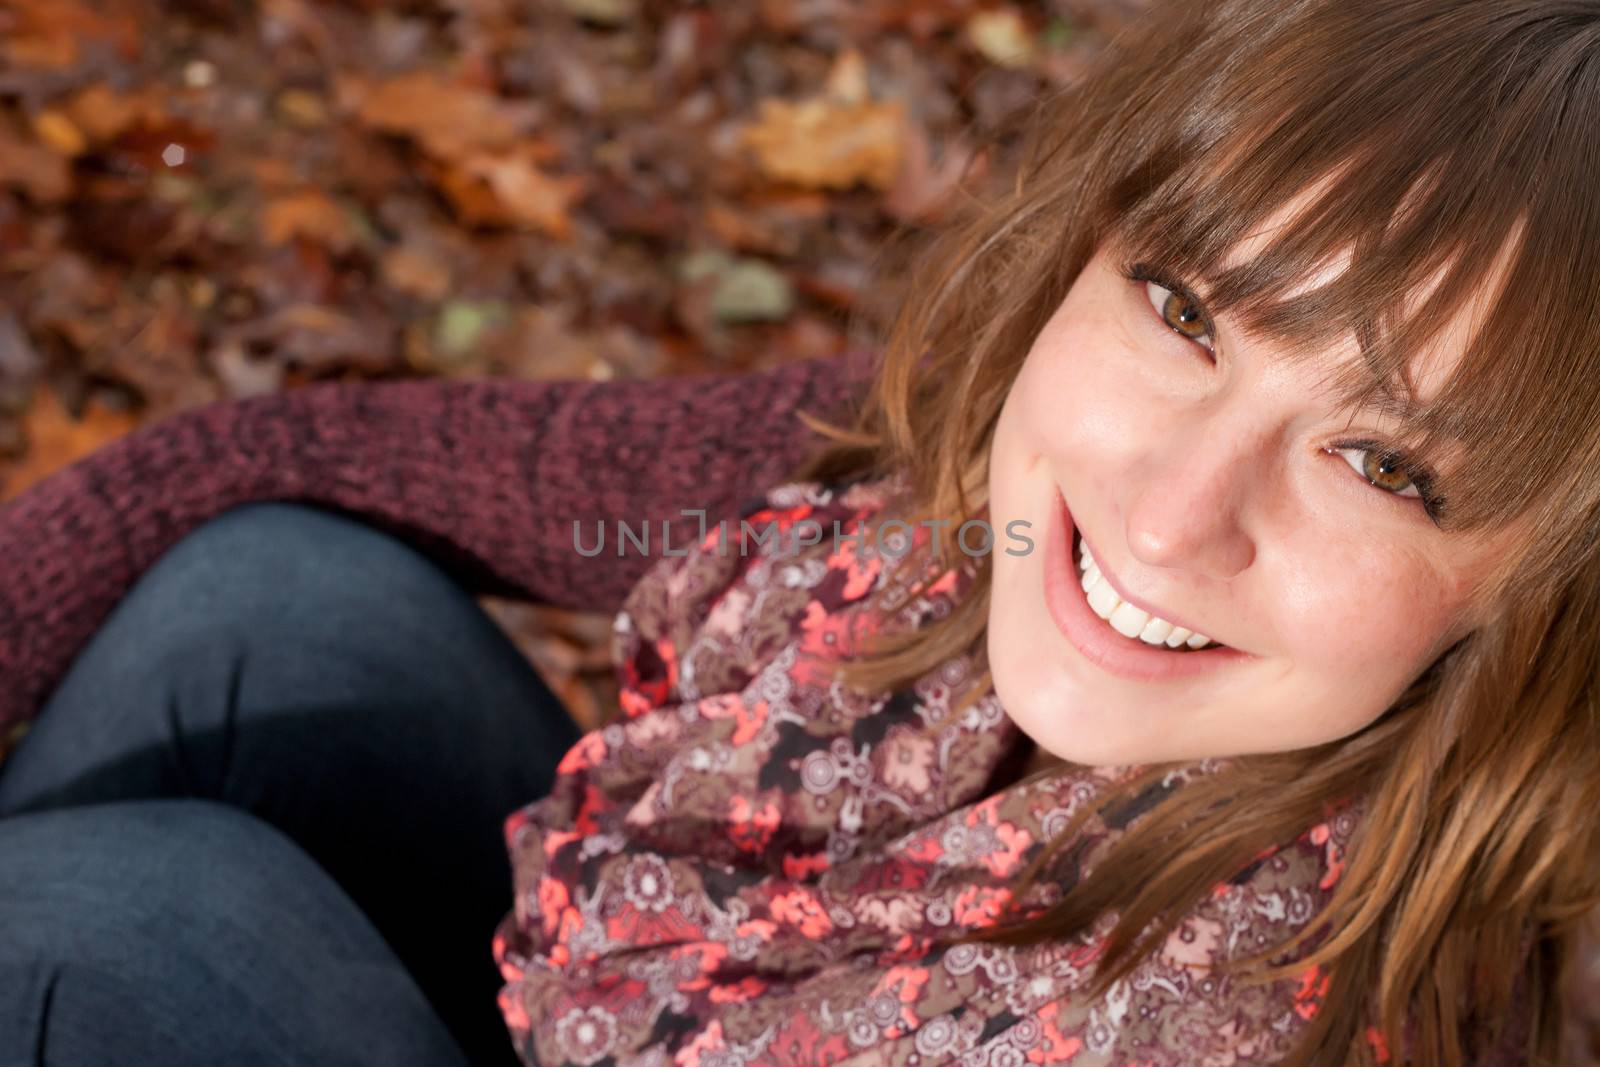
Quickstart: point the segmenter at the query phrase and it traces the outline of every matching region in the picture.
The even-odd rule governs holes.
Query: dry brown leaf
[[[64,200],[71,194],[72,180],[70,163],[67,157],[45,146],[13,136],[5,122],[0,121],[0,187],[8,186],[20,189],[36,202],[50,205]]]
[[[569,236],[571,231],[570,207],[588,185],[582,176],[557,176],[545,174],[524,154],[514,154],[501,157],[478,156],[465,161],[467,171],[485,179],[512,219],[562,238]]]
[[[244,351],[244,346],[235,339],[229,339],[218,346],[209,354],[208,363],[222,384],[227,398],[240,398],[277,392],[281,391],[285,376],[283,364],[267,359],[252,358]]]
[[[742,128],[741,139],[767,177],[812,188],[843,189],[862,181],[881,190],[891,187],[901,166],[906,121],[903,104],[896,100],[877,102],[870,100],[865,62],[858,50],[849,47],[835,58],[822,93],[797,102],[771,98],[760,100],[758,119]]]
[[[272,199],[261,212],[260,223],[263,240],[272,245],[285,245],[297,236],[321,243],[333,251],[346,251],[355,245],[355,234],[347,213],[325,193],[310,189]]]
[[[137,415],[105,408],[91,400],[86,408],[82,419],[73,419],[51,389],[41,384],[36,390],[23,421],[29,449],[21,461],[0,470],[0,499],[9,499],[39,481],[94,451],[104,444],[133,430],[140,423]]]
[[[137,124],[160,125],[166,117],[152,92],[146,91],[130,94],[119,93],[103,82],[96,82],[82,89],[63,104],[62,109],[73,124],[92,144],[110,141]]]
[[[449,161],[476,152],[508,148],[527,131],[533,114],[529,109],[506,103],[492,94],[458,84],[435,71],[422,70],[371,83],[352,77],[339,80],[339,92],[342,99],[354,102],[355,113],[362,122],[375,129],[408,136],[432,154]]]
[[[520,147],[516,152],[493,155],[480,152],[442,170],[439,183],[463,220],[470,224],[504,226],[539,230],[559,239],[569,238],[573,229],[569,210],[590,186],[584,176],[561,176],[545,174],[537,164],[540,152]]]
[[[1023,16],[1012,7],[974,12],[967,21],[967,33],[975,48],[986,58],[1000,66],[1015,68],[1028,68],[1038,56],[1038,48],[1032,32]]]
[[[824,91],[826,96],[839,103],[850,105],[863,104],[869,102],[869,89],[866,64],[860,51],[852,47],[844,50],[836,57],[825,83]]]
[[[901,162],[904,110],[899,101],[845,106],[821,97],[795,103],[770,98],[760,102],[760,118],[744,130],[744,144],[752,150],[762,171],[772,178],[814,188],[843,189],[862,181],[880,190],[892,186]]]
[[[46,108],[33,117],[34,132],[41,141],[59,154],[70,157],[80,156],[87,148],[87,139],[67,115],[60,110]]]
[[[124,334],[117,344],[95,359],[100,372],[131,387],[146,403],[140,414],[145,420],[157,420],[171,413],[209,402],[219,395],[215,381],[202,373],[199,355],[200,324],[179,281],[167,275],[152,282],[152,291],[159,291],[155,305],[140,317],[137,330]]]
[[[706,207],[705,220],[708,229],[728,247],[739,250],[786,256],[795,254],[799,247],[799,233],[794,230],[786,230],[768,217],[742,209],[734,204],[714,201]]]
[[[111,5],[88,5],[75,0],[10,0],[7,12],[9,19],[8,32],[0,44],[7,59],[20,66],[63,70],[74,65],[81,59],[85,43],[107,42],[125,59],[131,60],[139,56],[140,28],[131,13]]]
[[[448,266],[440,257],[414,245],[402,245],[387,252],[379,264],[385,281],[396,289],[428,301],[436,301],[443,298],[450,290],[452,279]]]
[[[280,362],[314,370],[329,367],[358,367],[366,371],[383,372],[393,369],[398,351],[394,340],[395,322],[370,313],[350,313],[342,308],[304,302],[286,306],[238,330],[234,338],[250,347],[266,346]]]
[[[275,113],[287,122],[305,128],[314,128],[326,122],[328,117],[326,103],[319,95],[303,89],[289,89],[279,94],[274,103]]]

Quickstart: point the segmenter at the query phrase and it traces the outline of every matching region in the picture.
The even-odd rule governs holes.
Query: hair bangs
[[[1452,35],[1453,13],[1422,63],[1384,63],[1385,27],[1352,26],[1350,36],[1279,34],[1303,52],[1281,77],[1244,95],[1227,85],[1227,35],[1194,51],[1191,68],[1172,77],[1197,86],[1177,107],[1156,96],[1129,111],[1118,143],[1101,150],[1101,231],[1129,253],[1193,282],[1212,316],[1227,315],[1286,359],[1322,364],[1321,386],[1339,412],[1370,413],[1407,463],[1433,471],[1441,526],[1458,531],[1499,526],[1547,502],[1558,502],[1570,525],[1600,505],[1586,470],[1600,455],[1600,379],[1582,372],[1600,343],[1593,287],[1574,300],[1572,280],[1600,270],[1600,213],[1590,192],[1600,181],[1600,144],[1570,99],[1600,90],[1600,71],[1563,51],[1473,49],[1487,39],[1480,28]],[[1485,110],[1470,101],[1495,101],[1504,121],[1462,121]],[[1329,360],[1328,351],[1354,337],[1359,360]],[[1449,368],[1419,388],[1415,363]],[[1464,21],[1494,18],[1494,4]],[[1305,46],[1333,53],[1306,59]]]

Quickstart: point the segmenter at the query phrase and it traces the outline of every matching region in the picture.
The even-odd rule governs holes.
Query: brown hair
[[[1102,240],[1114,238],[1181,277],[1204,280],[1212,312],[1234,310],[1244,328],[1279,341],[1285,358],[1315,361],[1325,340],[1354,329],[1367,358],[1329,381],[1352,407],[1380,394],[1401,406],[1401,449],[1442,472],[1443,527],[1464,537],[1517,524],[1527,535],[1484,585],[1489,621],[1445,651],[1380,719],[1349,737],[1305,750],[1233,758],[1140,816],[1100,864],[1042,915],[960,938],[1021,944],[1074,936],[1109,908],[1120,912],[1094,981],[1097,996],[1156,947],[1211,887],[1326,817],[1331,805],[1359,797],[1364,819],[1344,876],[1316,925],[1243,963],[1257,966],[1318,931],[1326,937],[1292,967],[1323,963],[1332,981],[1292,1063],[1369,1062],[1368,1025],[1420,1065],[1459,1063],[1497,1039],[1517,985],[1532,1011],[1528,1053],[1553,1060],[1563,1019],[1559,991],[1578,921],[1599,902],[1600,754],[1595,665],[1600,661],[1600,191],[1600,4],[1555,0],[1173,0],[1158,4],[1103,50],[1081,82],[1042,100],[1027,121],[1025,156],[1012,188],[973,201],[921,251],[870,389],[850,427],[807,420],[833,440],[794,477],[833,480],[901,472],[900,515],[962,523],[984,509],[988,446],[1003,401],[1032,342]],[[956,653],[981,654],[991,574],[981,556],[972,594],[930,626],[888,633],[839,669],[844,683],[881,691],[907,683]],[[1417,406],[1404,371],[1408,358],[1465,306],[1483,312],[1462,358],[1434,401]],[[1297,192],[1317,194],[1253,259],[1219,271],[1224,255]],[[900,558],[898,573],[926,577],[969,561],[948,538]],[[1351,265],[1328,285],[1290,297],[1295,285],[1343,251]],[[1069,842],[1077,823],[1029,862],[1016,900]],[[1110,793],[1107,805],[1150,783],[1139,773]],[[882,587],[897,602],[920,584],[909,577]],[[1284,978],[1288,966],[1258,968],[1250,981]],[[956,712],[990,686],[986,670]],[[1438,284],[1414,309],[1408,295]]]

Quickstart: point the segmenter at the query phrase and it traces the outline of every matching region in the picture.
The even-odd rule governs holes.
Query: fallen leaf
[[[786,229],[776,220],[765,215],[743,210],[734,204],[714,200],[706,209],[705,224],[726,245],[742,250],[788,256],[796,253],[800,246],[799,233],[793,229]]]
[[[288,89],[278,95],[274,104],[275,112],[288,123],[304,128],[314,128],[322,125],[329,119],[325,101],[318,95],[303,89]]]
[[[10,499],[39,481],[94,451],[107,442],[133,430],[140,421],[137,415],[124,411],[111,410],[90,399],[81,418],[74,419],[49,387],[39,384],[22,425],[29,444],[24,459],[0,471],[0,499]]]
[[[438,255],[432,254],[425,249],[411,244],[405,244],[387,251],[380,262],[380,268],[387,283],[395,288],[428,301],[435,301],[443,297],[450,289],[452,278],[449,268]]]
[[[967,20],[967,33],[975,48],[986,58],[998,65],[1018,69],[1031,66],[1037,54],[1037,46],[1025,20],[1014,8],[977,11]]]
[[[711,311],[720,322],[778,321],[788,317],[794,306],[793,288],[785,275],[763,261],[754,259],[740,259],[721,273],[712,296]]]
[[[824,94],[840,104],[857,105],[867,103],[869,99],[869,89],[866,64],[860,51],[852,47],[844,50],[836,57],[825,83]]]
[[[310,189],[272,199],[263,209],[260,222],[263,240],[272,245],[285,245],[297,236],[316,241],[337,252],[347,251],[355,245],[355,232],[347,212],[325,193]]]
[[[236,338],[248,347],[268,351],[279,363],[292,364],[313,371],[351,367],[374,373],[384,373],[396,369],[399,352],[394,338],[398,331],[392,321],[378,319],[372,315],[357,317],[340,309],[307,303],[290,305],[236,332]]]
[[[509,321],[508,308],[502,302],[455,300],[443,306],[435,323],[434,338],[434,350],[450,364],[458,364],[468,359],[479,346],[488,332],[501,327]]]
[[[76,93],[64,103],[63,110],[72,123],[93,143],[105,143],[136,124],[158,125],[166,118],[153,94],[146,92],[127,94],[117,92],[103,82],[95,82]]]
[[[770,178],[813,188],[844,189],[862,181],[881,190],[892,186],[902,160],[905,117],[903,105],[895,100],[876,103],[844,104],[826,97],[814,97],[797,103],[768,97],[760,102],[758,119],[742,130],[743,144],[752,151],[761,170]]]
[[[0,121],[0,187],[9,186],[20,190],[36,203],[53,204],[66,200],[73,189],[70,161],[62,154],[42,145],[13,136],[4,121]]]
[[[584,176],[557,176],[544,173],[537,164],[535,154],[522,150],[502,155],[476,154],[445,170],[442,187],[466,222],[476,224],[503,225],[540,230],[562,240],[572,233],[570,209],[590,185]]]
[[[439,158],[450,160],[475,152],[508,148],[528,131],[534,111],[509,104],[489,93],[457,84],[434,70],[421,70],[382,81],[366,82],[351,76],[339,81],[340,96],[353,100],[357,117],[371,128],[407,136]]]
[[[140,29],[131,12],[108,5],[91,6],[76,0],[45,0],[41,2],[11,5],[6,13],[9,17],[6,34],[0,42],[7,60],[20,66],[63,70],[77,64],[85,49],[108,43],[122,59],[131,60],[139,55]]]
[[[88,145],[87,138],[64,112],[59,110],[46,108],[33,117],[34,130],[39,139],[52,149],[64,156],[75,157],[83,154]]]

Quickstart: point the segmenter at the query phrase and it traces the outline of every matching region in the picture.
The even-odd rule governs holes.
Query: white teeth
[[[1120,599],[1107,582],[1096,573],[1096,580],[1087,593],[1087,600],[1093,610],[1103,619],[1109,619],[1115,608],[1121,603]]]
[[[1173,624],[1157,617],[1152,617],[1138,636],[1142,640],[1153,644],[1163,642],[1167,636],[1174,629]]]
[[[1091,609],[1120,633],[1152,645],[1164,645],[1175,650],[1180,646],[1198,649],[1213,643],[1209,637],[1153,616],[1132,604],[1122,601],[1102,575],[1087,547],[1080,542],[1081,558],[1079,562],[1082,586]]]
[[[1116,605],[1108,620],[1113,629],[1129,637],[1138,637],[1151,618],[1148,613],[1131,604],[1124,602]]]

